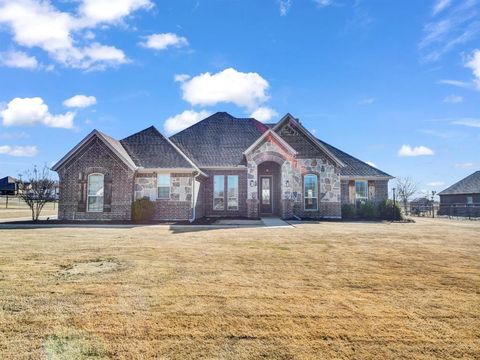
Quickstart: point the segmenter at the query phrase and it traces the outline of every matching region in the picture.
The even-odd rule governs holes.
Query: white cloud
[[[466,118],[465,119],[461,119],[453,121],[452,124],[457,125],[461,125],[465,126],[470,127],[480,128],[480,119]]]
[[[160,34],[156,34],[150,35],[146,37],[146,41],[140,43],[141,46],[152,49],[159,50],[164,50],[170,47],[177,47],[177,48],[189,45],[188,40],[184,37],[179,36],[173,33],[164,33]]]
[[[444,185],[445,183],[441,181],[435,181],[431,182],[428,182],[427,185],[433,187],[439,187]]]
[[[467,163],[458,163],[454,164],[454,167],[457,168],[465,169],[474,167],[475,165],[476,164],[469,162],[465,162]]]
[[[452,94],[447,96],[443,99],[444,104],[445,103],[452,103],[454,104],[463,102],[463,97],[458,95]]]
[[[378,166],[376,164],[370,161],[366,161],[365,163],[371,166],[376,168]]]
[[[2,132],[4,131],[0,132],[0,139],[12,140],[15,139],[15,140],[20,139],[25,139],[30,137],[31,136],[27,133],[23,131],[19,132]]]
[[[288,12],[291,6],[291,0],[279,0],[279,6],[280,14],[281,16],[285,16]]]
[[[432,14],[434,16],[438,14],[444,10],[451,4],[451,0],[437,0],[433,7]]]
[[[425,156],[434,155],[434,151],[428,147],[422,146],[411,147],[410,145],[404,145],[406,144],[402,145],[398,152],[398,156],[403,157],[408,157]]]
[[[480,24],[477,19],[477,13],[475,9],[477,2],[476,0],[466,0],[468,1],[456,2],[454,6],[447,6],[447,3],[441,4],[442,1],[438,2],[438,9],[442,11],[442,17],[433,19],[424,26],[424,35],[418,46],[421,52],[423,60],[429,62],[436,61],[446,53],[454,49],[460,45],[475,39],[480,31]],[[433,13],[435,15],[435,6]]]
[[[373,104],[376,100],[376,98],[372,97],[367,97],[359,100],[357,104],[360,105],[368,105]]]
[[[182,83],[183,99],[192,105],[211,106],[220,103],[232,103],[240,107],[244,107],[251,111],[257,108],[269,99],[267,92],[269,85],[267,81],[257,73],[246,73],[240,72],[232,68],[228,68],[215,74],[207,72],[194,77]]]
[[[0,25],[4,25],[10,29],[13,34],[13,41],[19,45],[30,48],[39,48],[45,51],[54,60],[64,66],[83,69],[102,69],[108,66],[113,66],[126,63],[127,59],[123,51],[112,46],[95,43],[88,43],[95,38],[93,31],[99,23],[118,22],[132,12],[141,8],[148,8],[152,6],[150,0],[120,0],[116,1],[102,0],[83,0],[77,13],[71,13],[60,11],[48,1],[34,0],[18,0],[14,1],[0,0]]]
[[[202,110],[198,112],[193,110],[187,110],[179,114],[169,118],[165,121],[164,126],[165,132],[170,135],[171,134],[176,133],[202,120],[212,114],[208,111]]]
[[[314,0],[317,5],[321,7],[325,7],[333,4],[332,0]]]
[[[3,118],[3,126],[25,126],[42,125],[50,127],[63,128],[72,128],[75,115],[75,113],[70,112],[64,113],[66,114],[53,115],[49,112],[48,107],[40,97],[33,98],[15,98],[8,103],[6,108],[0,112],[0,116]]]
[[[16,146],[2,145],[4,146],[0,146],[0,154],[4,154],[17,157],[33,157],[37,155],[38,154],[38,150],[36,146]]]
[[[177,82],[183,82],[189,79],[190,79],[190,75],[186,74],[175,74],[174,77],[174,81]]]
[[[64,106],[72,108],[83,108],[91,106],[97,103],[96,97],[92,96],[80,95],[76,95],[66,100],[63,103]]]
[[[441,80],[436,83],[441,84],[450,85],[462,88],[471,88],[472,86],[472,84],[468,82],[456,80],[451,80],[445,79],[447,80]]]
[[[0,63],[5,66],[15,68],[34,69],[38,67],[38,63],[37,59],[33,56],[29,56],[25,53],[20,51],[9,51],[7,52],[0,53]]]
[[[251,117],[261,122],[265,122],[270,120],[274,117],[279,115],[278,114],[275,110],[268,107],[261,107],[252,112],[250,116]]]
[[[465,65],[468,68],[472,69],[475,79],[474,81],[478,89],[480,89],[480,50],[474,50],[469,60]]]
[[[79,10],[83,21],[85,21],[91,25],[104,22],[106,23],[117,22],[121,20],[133,12],[142,9],[150,9],[155,5],[149,0],[114,0],[116,1],[108,0],[83,0]]]

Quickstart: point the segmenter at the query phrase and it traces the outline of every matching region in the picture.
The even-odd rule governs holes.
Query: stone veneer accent
[[[183,173],[170,173],[170,199],[157,199],[157,173],[138,173],[135,178],[135,199],[139,199],[143,197],[149,197],[151,201],[155,202],[156,208],[154,220],[189,220],[192,216],[192,208],[193,174]]]
[[[286,219],[295,216],[314,218],[328,217],[335,218],[341,217],[340,179],[339,170],[335,165],[329,162],[325,158],[303,159],[297,159],[273,139],[268,139],[247,155],[248,205],[247,217],[258,217],[258,165],[266,161],[272,161],[281,165],[281,216]],[[316,174],[318,178],[319,207],[316,211],[304,210],[303,201],[303,176],[307,174]]]

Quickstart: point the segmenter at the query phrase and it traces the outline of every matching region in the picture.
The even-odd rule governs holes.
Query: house
[[[480,217],[480,171],[477,171],[454,184],[448,188],[438,193],[440,200],[440,206],[438,214],[442,215],[470,217]]]
[[[299,120],[288,114],[275,124],[264,124],[252,118],[236,118],[225,112],[219,112],[168,138],[164,136],[153,126],[132,135],[122,140],[117,140],[95,129],[60,160],[53,168],[60,177],[59,218],[67,220],[127,220],[131,218],[131,204],[136,199],[147,197],[156,203],[155,220],[192,220],[204,217],[243,217],[254,218],[270,215],[286,218],[341,218],[341,205],[347,203],[355,204],[364,201],[380,202],[388,198],[388,182],[391,176],[318,139],[301,125]]]
[[[18,186],[19,184],[19,180],[10,176],[6,176],[6,177],[0,179],[0,195],[17,195],[19,190]]]
[[[410,213],[413,214],[418,215],[423,214],[427,212],[431,212],[432,210],[433,201],[430,200],[426,197],[419,197],[409,202],[410,209]]]

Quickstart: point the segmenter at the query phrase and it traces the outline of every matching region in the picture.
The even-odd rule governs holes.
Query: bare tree
[[[403,204],[405,214],[407,214],[407,208],[409,200],[417,191],[417,186],[410,177],[406,177],[404,178],[398,178],[397,181],[397,193],[400,199]]]
[[[37,221],[44,206],[48,202],[55,201],[55,182],[51,177],[51,171],[46,165],[39,171],[35,165],[32,171],[28,170],[21,178],[19,185],[19,196],[30,208],[32,215],[32,220]]]

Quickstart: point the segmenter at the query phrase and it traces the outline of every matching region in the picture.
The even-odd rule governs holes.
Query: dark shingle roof
[[[152,125],[151,127],[136,133],[120,141],[120,142],[132,159],[137,167],[150,168],[193,168],[192,164],[186,160],[184,156],[154,127]]]
[[[255,119],[249,118],[236,118],[225,112],[218,112],[169,138],[181,148],[184,153],[200,167],[219,166],[230,166],[245,165],[243,152],[261,136],[268,129],[265,125]]]
[[[476,172],[459,181],[446,189],[438,193],[438,195],[444,195],[465,194],[469,194],[480,193],[480,171],[476,171]]]
[[[316,139],[321,143],[335,156],[343,162],[346,166],[341,169],[341,176],[376,177],[389,177],[393,178],[392,176],[352,156],[319,139]]]

